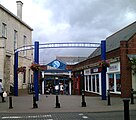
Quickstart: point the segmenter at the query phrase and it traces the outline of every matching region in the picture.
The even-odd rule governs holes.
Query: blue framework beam
[[[102,89],[102,100],[106,100],[106,75],[107,67],[102,67],[101,77]],[[106,41],[104,40],[102,41],[101,42],[101,58],[102,60],[106,60]]]
[[[14,96],[18,96],[18,75],[17,71],[18,67],[18,52],[16,52],[14,58]]]
[[[35,70],[34,73],[34,89],[36,97],[37,102],[39,99],[39,94],[38,81],[38,72],[39,74],[38,70]],[[39,63],[39,42],[35,42],[35,46],[34,49],[35,47],[34,52],[34,63],[40,64]]]

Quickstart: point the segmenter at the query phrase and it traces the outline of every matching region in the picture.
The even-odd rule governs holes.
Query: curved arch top
[[[51,43],[39,44],[39,49],[52,48],[96,48],[100,47],[101,43],[97,43],[83,42],[68,42],[64,43]],[[26,45],[28,46],[23,46],[16,49],[15,52],[15,53],[21,51],[29,50],[34,49],[34,45]]]

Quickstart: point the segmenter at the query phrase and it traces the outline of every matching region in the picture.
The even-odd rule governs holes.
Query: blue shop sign
[[[56,60],[53,61],[46,65],[59,69],[66,69],[66,64],[65,64],[62,62],[56,59]]]

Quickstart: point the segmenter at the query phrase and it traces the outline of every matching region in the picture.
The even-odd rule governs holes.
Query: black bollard
[[[82,92],[82,107],[86,107],[85,97],[84,92],[83,90]]]
[[[134,98],[133,93],[133,89],[131,89],[131,104],[134,104]]]
[[[124,105],[124,120],[130,120],[129,111],[129,101],[131,101],[127,98],[125,98],[123,99]]]
[[[60,105],[58,95],[56,95],[56,108],[60,108]]]
[[[36,102],[36,96],[34,91],[33,94],[33,108],[38,108],[38,104]]]
[[[12,109],[13,108],[12,101],[12,95],[11,94],[13,93],[9,93],[9,109]]]
[[[107,95],[108,99],[108,104],[106,105],[111,105],[110,96],[110,90],[106,90],[108,91],[108,97]]]

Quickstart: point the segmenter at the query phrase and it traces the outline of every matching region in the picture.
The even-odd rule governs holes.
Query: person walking
[[[5,102],[3,95],[3,90],[2,79],[0,79],[0,95],[2,99],[2,102]]]

